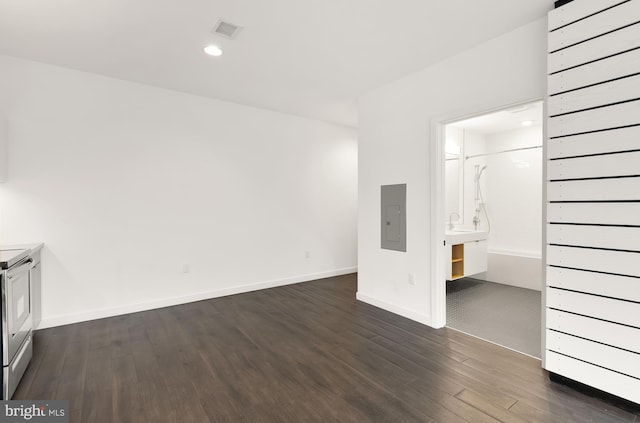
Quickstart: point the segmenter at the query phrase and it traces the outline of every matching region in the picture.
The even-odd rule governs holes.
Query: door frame
[[[430,126],[430,144],[429,148],[430,158],[430,232],[433,241],[430,250],[431,302],[431,319],[433,328],[441,328],[446,326],[446,263],[445,226],[446,222],[445,211],[445,128],[448,124],[507,109],[539,101],[543,101],[543,140],[542,157],[543,163],[542,182],[542,256],[543,276],[541,294],[541,305],[543,312],[546,306],[546,259],[546,180],[547,132],[546,118],[547,114],[547,102],[545,97],[536,97],[525,100],[481,109],[477,107],[459,111],[446,116],[431,119]],[[545,349],[546,341],[545,336],[546,318],[545,313],[541,313],[541,354],[543,365],[545,360]]]

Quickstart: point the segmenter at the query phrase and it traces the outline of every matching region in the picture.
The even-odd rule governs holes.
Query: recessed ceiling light
[[[222,50],[218,47],[214,45],[208,45],[204,50],[206,54],[213,56],[220,56],[223,54]]]
[[[521,125],[524,126],[530,126],[534,123],[533,122],[532,120],[525,120],[521,122]]]

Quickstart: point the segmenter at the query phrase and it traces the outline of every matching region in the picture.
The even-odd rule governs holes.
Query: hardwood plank
[[[113,422],[134,423],[141,421],[144,413],[143,407],[137,382],[127,383],[120,383],[120,379],[114,378],[112,390],[113,394],[112,403]]]
[[[456,395],[456,398],[476,408],[486,414],[497,419],[498,421],[520,423],[526,422],[527,421],[514,414],[486,400],[482,395],[467,389]]]
[[[41,353],[42,357],[41,362],[37,369],[36,373],[33,377],[30,388],[24,395],[29,395],[25,398],[36,399],[50,399],[46,395],[56,392],[58,384],[58,377],[62,371],[63,365],[64,350],[48,345],[46,349]],[[22,398],[16,394],[23,394],[18,392],[14,394],[14,399]]]
[[[404,351],[398,346],[393,346],[389,345],[389,350],[394,351],[399,355],[422,367],[420,380],[428,380],[430,384],[439,390],[453,396],[460,392],[466,387],[481,391],[490,396],[493,402],[500,404],[506,409],[518,401],[513,397],[501,391],[494,386],[475,379],[457,374],[448,368],[448,363],[445,358],[444,361],[432,360],[430,354],[420,355],[412,351]],[[402,367],[409,367],[405,363]]]
[[[527,421],[534,422],[541,422],[548,421],[550,412],[548,408],[544,410],[541,410],[527,404],[519,401],[510,408],[509,409],[510,412]]]
[[[108,331],[110,354],[113,357],[117,357],[129,354],[131,341],[129,333],[129,329],[127,323],[127,316],[118,316],[112,319],[109,319],[108,326]]]
[[[84,394],[81,412],[81,422],[110,422],[114,421],[113,416],[112,402],[113,400],[113,392],[110,386],[99,389],[93,389],[85,391]]]
[[[440,406],[450,411],[465,421],[472,423],[486,423],[499,422],[496,419],[465,403],[454,396],[444,392],[440,391],[427,381],[423,380],[418,380],[403,388],[402,393],[409,401],[420,403],[426,400],[434,401]]]
[[[537,360],[448,329],[435,330],[355,300],[356,276],[350,275],[328,279],[38,331],[34,358],[14,399],[67,399],[71,401],[71,422],[315,422],[338,421],[361,422],[451,422],[542,421],[546,422],[591,421],[606,423],[633,422],[639,415],[549,381]]]

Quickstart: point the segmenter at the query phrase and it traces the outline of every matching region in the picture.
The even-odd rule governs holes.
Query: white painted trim
[[[357,272],[357,267],[339,269],[312,274],[301,275],[288,278],[242,285],[216,290],[190,294],[184,296],[167,298],[146,302],[106,308],[80,313],[61,315],[43,319],[36,329],[42,329],[76,323],[133,313],[211,299],[293,284],[349,274]]]
[[[446,200],[445,191],[445,123],[440,121],[431,121],[431,142],[429,146],[431,175],[430,198],[430,233],[435,242],[430,249],[431,288],[430,293],[431,314],[430,321],[433,328],[443,328],[446,324],[446,277],[447,271],[445,267],[447,254],[445,243]]]
[[[430,249],[431,281],[431,320],[434,328],[440,328],[446,326],[446,271],[445,266],[447,254],[443,244],[446,224],[444,207],[446,202],[445,195],[444,163],[445,159],[445,126],[452,123],[538,101],[543,101],[543,116],[546,116],[547,97],[538,97],[532,99],[499,106],[473,107],[448,116],[437,117],[431,120],[430,143],[429,148],[431,169],[430,176],[430,210],[431,216],[429,229],[435,242]],[[547,123],[545,118],[543,126],[543,136],[545,140],[543,144],[543,157],[546,157],[546,143]],[[546,202],[546,185],[543,178],[543,202]],[[544,222],[546,225],[546,211],[543,211]],[[544,293],[542,307],[545,308]],[[544,337],[542,344],[544,352]],[[546,173],[542,176],[546,178]]]
[[[428,326],[433,327],[430,316],[423,314],[419,312],[396,305],[376,298],[370,295],[357,291],[356,296],[357,300],[401,316]]]

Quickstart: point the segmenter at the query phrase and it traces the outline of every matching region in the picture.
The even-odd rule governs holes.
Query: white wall
[[[479,156],[464,160],[464,223],[463,227],[470,229],[474,229],[473,220],[476,214],[476,207],[480,207],[480,213],[479,215],[480,223],[477,230],[488,230],[488,224],[483,210],[481,206],[481,200],[476,202],[476,193],[475,189],[476,183],[476,179],[475,166],[478,165],[480,170],[486,165],[487,161],[486,156]],[[473,156],[487,153],[485,136],[465,129],[464,131],[465,156]],[[485,170],[482,175],[480,182],[483,197],[486,202],[487,200],[490,188],[487,183],[486,175],[487,171]]]
[[[487,178],[489,190],[487,201],[487,211],[492,221],[491,236],[489,240],[489,249],[523,254],[540,257],[542,252],[542,149],[540,148],[487,156],[487,168],[483,176]],[[488,135],[486,139],[487,152],[507,150],[526,147],[541,146],[543,142],[542,126]]]
[[[487,274],[478,278],[495,282],[537,290],[541,290],[542,276],[542,148],[486,156],[487,167],[483,175],[487,182],[488,192],[485,196],[487,211],[491,220],[491,230],[488,240],[489,262]],[[527,147],[541,146],[543,142],[542,126],[527,128],[487,135],[485,145],[488,153]]]
[[[480,213],[480,229],[490,230],[488,241],[488,271],[472,277],[479,279],[541,291],[542,273],[542,149],[522,150],[499,154],[492,153],[520,148],[541,146],[543,141],[542,126],[533,127],[484,135],[465,130],[465,145],[466,155],[489,154],[481,157],[473,157],[465,162],[465,207],[466,227],[471,228],[475,209],[475,165],[487,165],[480,182],[491,228],[484,211]]]
[[[544,96],[546,60],[545,54],[546,22],[541,19],[426,69],[382,87],[361,97],[359,101],[359,170],[358,251],[359,276],[358,299],[365,301],[427,324],[433,323],[432,300],[433,285],[445,282],[432,280],[429,261],[431,249],[442,245],[442,241],[430,233],[431,206],[430,201],[430,147],[433,124],[438,121],[457,118]],[[379,211],[380,184],[407,183],[407,253],[380,249]],[[409,285],[409,274],[414,275],[415,285]]]
[[[0,56],[0,115],[7,118],[9,130],[9,182],[0,185],[0,238],[3,244],[42,241],[46,244],[43,257],[43,327],[356,271],[357,137],[353,129],[235,104],[217,101],[56,67]],[[183,264],[190,266],[190,273],[183,273]]]
[[[465,159],[464,178],[464,224],[456,225],[472,229],[476,206],[475,195],[475,166],[488,166],[482,174],[481,183],[482,192],[491,227],[485,214],[481,209],[479,229],[490,230],[488,241],[488,271],[472,276],[477,279],[537,290],[541,290],[542,270],[542,149],[524,150],[495,155],[491,153],[526,147],[541,146],[543,141],[542,127],[539,126],[483,135],[469,130],[464,130],[447,125],[447,132],[456,129],[463,132],[465,156],[486,155]],[[447,192],[453,188],[447,183]]]
[[[8,169],[7,153],[8,145],[8,131],[6,122],[6,118],[4,116],[0,116],[0,183],[6,181]]]
[[[459,160],[445,162],[445,196],[446,204],[445,215],[447,227],[450,221],[458,228],[473,228],[473,219],[475,215],[475,172],[474,165],[484,166],[486,162],[485,157],[477,157],[466,160],[466,157],[485,153],[485,143],[483,135],[451,125],[445,125],[446,142],[461,148]],[[451,212],[455,203],[456,210],[460,215],[460,220],[451,219]],[[479,229],[485,229],[484,214],[481,214],[482,219]],[[486,193],[486,184],[483,177],[481,181],[483,193]]]

